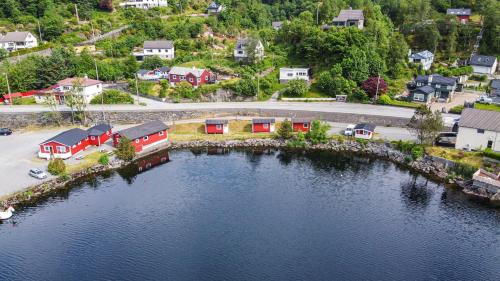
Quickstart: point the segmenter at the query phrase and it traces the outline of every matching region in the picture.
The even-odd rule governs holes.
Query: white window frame
[[[172,79],[177,79],[177,75],[172,75]]]
[[[67,151],[66,147],[64,146],[57,146],[56,149],[57,153],[66,153]]]
[[[95,140],[95,136],[91,136],[91,140]]]
[[[222,129],[222,125],[220,124],[216,124],[216,128],[217,130],[221,130]]]
[[[159,133],[159,136],[163,136],[164,134],[163,130],[162,132],[161,130]]]
[[[52,152],[52,146],[43,146],[44,151],[48,152]]]
[[[135,142],[136,143],[138,144],[140,140],[138,139],[136,139]]]
[[[303,128],[309,128],[309,123],[303,123]]]
[[[413,100],[417,101],[421,101],[421,102],[425,101],[425,95],[423,94],[414,94],[414,96]]]
[[[269,128],[269,124],[268,123],[264,123],[263,126],[264,129],[268,129]]]
[[[145,141],[147,141],[149,138],[149,136],[144,136],[143,139]]]

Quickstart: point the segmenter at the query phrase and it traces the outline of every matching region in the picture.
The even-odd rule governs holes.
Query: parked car
[[[0,135],[7,136],[12,134],[12,130],[8,128],[0,128]]]
[[[83,155],[79,155],[75,157],[75,160],[80,160],[84,159],[85,156]]]
[[[448,147],[455,147],[457,137],[457,133],[455,132],[443,132],[445,133],[440,133],[437,137],[435,141],[435,143],[437,146]]]
[[[47,178],[47,174],[39,169],[35,168],[33,168],[29,170],[29,175],[35,178],[39,179],[43,179]]]
[[[349,124],[344,131],[344,135],[347,136],[354,136],[354,131],[355,125],[351,124]]]
[[[485,104],[489,104],[493,103],[493,99],[488,97],[487,95],[481,95],[477,100],[476,98],[476,102]]]

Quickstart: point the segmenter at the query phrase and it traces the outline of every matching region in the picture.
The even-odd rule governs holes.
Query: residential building
[[[490,96],[493,97],[499,97],[500,99],[500,79],[493,79],[491,82],[491,89]]]
[[[168,74],[171,68],[167,67],[162,67],[152,70],[148,70],[142,69],[137,72],[137,78],[140,80],[153,81],[157,81],[163,79],[168,79]]]
[[[171,60],[175,58],[175,51],[174,42],[170,40],[158,40],[154,41],[145,41],[143,44],[143,49],[137,52],[134,52],[133,55],[140,61],[144,60],[145,57],[152,56],[157,56],[163,59]]]
[[[464,24],[468,22],[470,20],[471,10],[472,9],[458,8],[449,8],[451,9],[447,9],[447,15],[449,15],[456,16],[458,21]]]
[[[350,9],[346,10],[341,10],[338,16],[333,19],[331,25],[329,26],[344,27],[349,27],[353,26],[358,28],[359,29],[363,29],[364,27],[364,17],[363,10],[357,10]]]
[[[271,133],[275,131],[275,119],[273,118],[254,118],[252,121],[252,133]]]
[[[434,54],[431,52],[427,50],[422,51],[417,53],[411,53],[411,49],[410,51],[409,62],[412,63],[419,64],[421,65],[423,70],[428,70],[430,69],[434,59]]]
[[[473,149],[478,150],[483,150],[487,148],[490,148],[495,151],[500,151],[500,112],[494,111],[480,110],[471,108],[467,108],[463,110],[458,126],[459,126],[456,144],[456,148],[469,150]]]
[[[99,146],[107,141],[111,138],[112,134],[112,129],[111,125],[104,123],[100,124],[98,124],[92,127],[87,130],[88,136],[89,137],[88,141],[90,145]]]
[[[251,39],[249,38],[239,38],[236,43],[236,45],[234,51],[234,57],[236,61],[241,62],[247,62],[250,58],[251,54],[249,54],[253,52],[253,57],[255,61],[259,61],[263,59],[264,55],[264,47],[261,41],[259,40],[258,39],[255,45],[255,50],[249,50],[250,46],[250,43]]]
[[[276,21],[272,22],[272,28],[275,30],[279,30],[281,29],[283,25],[283,21]]]
[[[225,10],[225,6],[217,3],[214,1],[212,1],[207,8],[207,14],[211,15],[215,15],[219,14],[223,11]]]
[[[293,131],[296,132],[302,131],[303,132],[307,132],[310,130],[311,124],[313,120],[312,118],[292,118],[291,122],[292,122]]]
[[[355,138],[366,139],[371,139],[373,138],[376,126],[372,124],[364,123],[360,123],[362,124],[357,124],[354,128],[354,136]]]
[[[424,102],[427,103],[435,100],[440,101],[449,101],[453,98],[457,85],[457,79],[452,77],[445,77],[438,74],[433,74],[431,75],[427,75],[417,76],[414,82],[410,84],[410,93],[409,97],[410,101]],[[424,86],[428,86],[432,87],[432,91],[430,88]]]
[[[197,87],[209,83],[216,83],[216,75],[209,71],[209,70],[192,67],[193,68],[185,67],[179,67],[175,66],[170,70],[169,75],[169,80],[171,85],[174,86],[178,83],[185,81],[190,83],[193,87]]]
[[[205,122],[205,133],[208,134],[225,134],[229,133],[229,122],[228,120],[214,119],[207,119]]]
[[[168,1],[166,0],[128,0],[124,2],[119,4],[121,6],[119,7],[129,8],[129,7],[133,8],[148,9],[158,7],[167,7],[168,5]]]
[[[299,80],[304,80],[310,83],[309,68],[280,68],[280,73],[279,78],[280,84],[285,84],[292,80],[301,79]]]
[[[35,94],[35,99],[36,103],[45,103],[47,100],[47,95],[53,95],[60,104],[65,104],[66,95],[70,92],[72,92],[76,95],[82,95],[84,102],[88,104],[93,98],[102,93],[103,89],[103,82],[98,80],[90,79],[86,77],[83,78],[75,77],[73,78],[68,78],[60,81],[56,84],[48,88],[43,90],[39,90],[37,94]],[[79,91],[73,91],[75,84],[79,87]]]
[[[17,32],[9,32],[3,36],[0,33],[0,47],[10,52],[25,49],[34,48],[38,46],[38,41],[36,37],[32,33],[28,32],[21,32],[15,31]]]
[[[113,144],[116,148],[119,145],[121,138],[127,138],[131,143],[134,147],[136,152],[140,152],[151,147],[159,145],[168,141],[168,126],[160,121],[152,121],[134,127],[123,130],[118,132],[113,135]]]
[[[485,74],[487,75],[494,74],[496,71],[498,64],[497,58],[495,56],[475,55],[471,57],[469,64],[473,68],[473,72],[477,74]]]

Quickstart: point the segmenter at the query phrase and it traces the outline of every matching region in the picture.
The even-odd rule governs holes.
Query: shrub
[[[496,152],[495,152],[490,148],[486,148],[482,153],[483,156],[494,159],[500,161],[500,153]]]
[[[306,145],[305,136],[302,131],[299,131],[293,140],[289,141],[287,144],[287,146],[295,148],[304,148]]]
[[[468,164],[457,162],[459,163],[456,162],[454,166],[449,169],[452,172],[463,177],[468,179],[472,178],[473,174],[477,171],[478,168]]]
[[[387,92],[388,86],[384,79],[380,77],[370,77],[370,78],[363,82],[361,86],[364,91],[369,94],[369,96],[373,98],[374,97],[378,94],[378,96],[381,96]]]
[[[106,90],[100,95],[98,95],[91,100],[91,104],[102,104],[100,103],[109,104],[133,104],[134,100],[131,95],[127,93],[121,92],[118,90]]]
[[[367,145],[369,141],[365,139],[357,138],[355,139],[357,143],[358,142],[362,147],[366,147],[366,145]]]
[[[330,127],[327,123],[319,121],[320,120],[314,120],[311,125],[311,126],[310,130],[306,133],[305,138],[310,141],[313,144],[326,143],[328,139],[328,132],[330,128]]]
[[[414,160],[416,160],[424,156],[424,148],[421,146],[419,146],[415,145],[411,150],[411,154]]]
[[[286,87],[283,91],[282,94],[286,96],[293,97],[302,97],[308,92],[309,88],[309,86],[305,80],[297,79],[289,81]]]
[[[293,132],[292,123],[287,119],[281,123],[281,124],[277,132],[277,136],[282,139],[290,139],[293,137],[292,130]]]
[[[104,155],[101,155],[98,161],[100,164],[104,165],[108,165],[109,163],[109,158],[107,154],[102,154]]]
[[[461,114],[464,108],[464,106],[463,105],[460,105],[456,106],[450,109],[449,112],[450,113],[457,114]]]
[[[126,161],[130,161],[135,157],[136,153],[135,148],[132,144],[131,141],[126,138],[122,137],[123,138],[120,138],[119,144],[115,152],[116,156],[120,159]]]
[[[58,158],[51,160],[48,165],[48,172],[53,175],[62,175],[66,170],[66,166],[63,160],[59,158]]]
[[[392,103],[392,98],[391,100],[390,96],[386,95],[382,95],[382,97],[381,95],[377,101],[378,104],[385,105],[391,105]]]

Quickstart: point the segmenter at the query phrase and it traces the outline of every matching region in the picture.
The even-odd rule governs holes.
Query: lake
[[[203,149],[165,152],[154,155],[118,171],[79,181],[69,190],[16,213],[13,219],[0,224],[0,248],[2,255],[0,280],[496,280],[500,280],[500,210],[468,197],[457,190],[450,189],[384,161],[326,152],[291,152],[275,150],[246,150]]]

